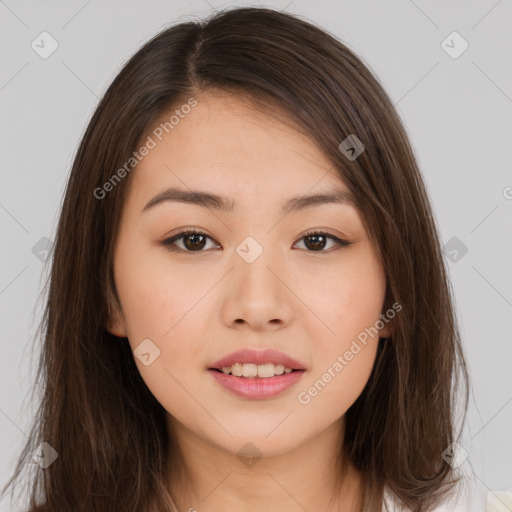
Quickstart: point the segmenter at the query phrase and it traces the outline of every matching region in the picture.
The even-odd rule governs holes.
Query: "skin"
[[[368,382],[380,337],[369,338],[368,344],[306,405],[298,402],[298,392],[307,391],[366,328],[374,325],[382,311],[386,287],[386,277],[366,233],[358,210],[351,205],[327,203],[282,216],[281,203],[292,196],[342,189],[348,190],[318,147],[302,133],[231,95],[210,91],[197,96],[198,105],[139,163],[133,174],[115,247],[114,272],[121,308],[108,329],[118,336],[127,336],[133,351],[147,337],[162,351],[148,367],[135,358],[139,372],[150,390],[168,413],[168,428],[177,438],[191,478],[189,487],[174,486],[180,510],[217,511],[253,511],[354,510],[360,487],[360,475],[350,466],[342,489],[335,489],[335,455],[341,449],[344,415]],[[207,370],[216,360],[242,347],[279,349],[307,367],[301,381],[277,397],[263,400],[242,399],[221,388]],[[233,212],[223,212],[196,205],[168,201],[141,213],[147,202],[169,186],[204,190],[234,199]],[[186,251],[184,237],[174,244],[184,252],[172,252],[160,242],[192,226],[211,236],[201,253]],[[330,238],[320,250],[303,238],[308,230],[326,231],[353,244],[340,248]],[[249,235],[263,247],[263,254],[249,264],[234,250]],[[257,448],[263,457],[250,468],[236,454],[249,441]],[[388,323],[379,336],[389,337]]]

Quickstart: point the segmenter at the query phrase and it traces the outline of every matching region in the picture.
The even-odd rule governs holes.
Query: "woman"
[[[461,378],[464,413],[467,406],[467,373],[437,231],[425,187],[404,128],[386,92],[358,57],[334,37],[298,17],[264,8],[237,8],[220,13],[203,22],[182,23],[163,31],[142,47],[121,70],[99,104],[81,142],[68,183],[55,242],[40,368],[44,393],[37,421],[14,476],[37,447],[41,466],[34,478],[29,511],[48,511],[281,510],[435,510],[457,493],[455,403]]]

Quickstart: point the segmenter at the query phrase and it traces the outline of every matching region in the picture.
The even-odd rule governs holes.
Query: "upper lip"
[[[258,350],[248,349],[241,349],[226,356],[217,361],[210,366],[211,369],[222,369],[222,367],[232,366],[236,363],[250,363],[260,365],[268,363],[279,364],[297,370],[303,370],[305,369],[304,365],[283,353],[277,350],[271,349]]]

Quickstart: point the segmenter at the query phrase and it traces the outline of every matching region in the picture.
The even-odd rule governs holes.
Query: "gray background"
[[[446,253],[473,384],[473,393],[462,446],[470,453],[464,467],[473,472],[480,491],[512,489],[512,379],[511,375],[512,263],[512,71],[511,67],[512,33],[512,0],[466,1],[332,1],[278,0],[264,4],[239,2],[235,5],[265,5],[302,15],[339,37],[372,69],[394,101],[408,131],[428,187]],[[53,241],[61,198],[77,144],[100,97],[123,64],[141,44],[169,24],[210,13],[214,9],[236,3],[199,0],[183,3],[172,1],[55,1],[49,2],[0,0],[1,39],[0,93],[1,129],[0,227],[2,244],[0,272],[1,342],[0,371],[0,485],[5,484],[28,431],[33,404],[26,400],[37,359],[31,345],[42,306],[36,302],[43,283],[45,237]],[[49,32],[60,46],[48,59],[42,59],[30,46],[43,30]],[[469,43],[467,51],[452,59],[441,43],[455,30]],[[452,52],[462,47],[454,40]],[[4,499],[0,511],[8,510]]]

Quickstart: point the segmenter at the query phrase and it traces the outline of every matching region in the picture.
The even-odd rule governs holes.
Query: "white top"
[[[440,505],[430,512],[486,512],[486,494],[482,489],[478,487],[477,483],[473,476],[463,475],[461,482],[454,489],[451,495]],[[384,494],[385,498],[383,505],[383,512],[409,512],[409,509],[400,506],[391,498],[391,494],[387,489]]]

